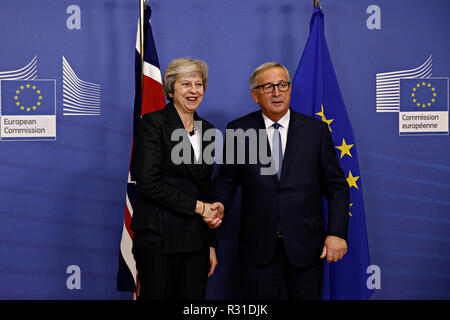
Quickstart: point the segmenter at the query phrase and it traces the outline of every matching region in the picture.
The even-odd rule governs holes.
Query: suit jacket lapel
[[[175,129],[184,129],[183,124],[172,102],[170,102],[165,108],[166,116],[165,122],[165,126],[170,138]],[[191,157],[191,163],[189,164],[183,163],[181,164],[194,179],[201,188],[202,188],[206,185],[204,181],[202,181],[202,171],[206,168],[203,160],[201,164],[194,163],[195,154],[192,146],[189,142],[190,147]],[[205,122],[194,112],[194,121],[202,121],[202,131],[205,130]],[[173,147],[180,142],[170,140],[172,147]],[[201,141],[201,149],[202,154],[205,147]],[[187,133],[186,133],[186,137],[188,140]]]
[[[285,152],[283,159],[283,163],[280,181],[282,183],[286,177],[291,163],[294,158],[296,148],[298,144],[299,139],[302,139],[301,132],[301,127],[303,127],[303,123],[299,115],[291,110],[288,132],[287,136],[287,140]]]
[[[253,127],[258,131],[257,133],[259,138],[261,138],[259,134],[259,130],[265,130],[263,131],[267,133],[265,124],[264,119],[261,110],[258,114],[257,112],[258,116],[255,124]],[[272,153],[269,141],[269,138],[267,134],[266,135],[265,134],[267,146],[266,144],[266,148],[267,154],[270,157],[272,157]],[[277,174],[272,175],[272,177],[275,183],[280,183],[280,181],[278,178]],[[259,158],[261,152],[259,149],[259,143],[258,145],[258,156]],[[263,166],[259,161],[259,165],[262,167]],[[282,168],[282,173],[284,169],[285,168]],[[264,165],[265,168],[268,165]],[[283,167],[284,165],[284,160],[283,162]]]
[[[208,168],[208,166],[203,158],[205,148],[210,143],[206,144],[203,141],[203,133],[212,127],[205,121],[200,117],[199,117],[197,113],[194,113],[194,121],[201,121],[201,128],[198,128],[198,134],[200,134],[200,143],[201,147],[200,150],[201,154],[200,155],[201,163],[192,162],[192,165],[186,165],[187,169],[190,170],[191,174],[195,177],[202,187],[206,185],[204,180],[202,184],[202,179],[204,176],[205,172]],[[194,161],[195,157],[193,148],[191,145],[191,150],[192,158]]]
[[[184,128],[181,120],[178,115],[176,110],[173,104],[171,102],[164,107],[165,117],[164,125],[167,131],[170,140],[170,144],[171,144],[173,148],[178,142],[172,141],[170,138],[175,130]]]

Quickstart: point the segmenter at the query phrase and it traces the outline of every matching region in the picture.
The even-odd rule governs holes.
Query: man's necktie
[[[271,126],[273,126],[275,130],[274,131],[272,143],[272,151],[275,167],[276,168],[278,168],[277,173],[278,179],[280,179],[282,168],[282,163],[283,159],[282,148],[281,136],[279,131],[279,127],[282,126],[278,123],[275,123]]]

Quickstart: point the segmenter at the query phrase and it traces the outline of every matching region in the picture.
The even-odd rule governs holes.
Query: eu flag
[[[2,115],[25,115],[29,116],[36,115],[55,115],[55,80],[40,80],[2,80],[0,84],[0,95],[1,99],[0,103]]]
[[[318,6],[314,8],[310,24],[310,34],[293,81],[291,103],[291,107],[297,111],[320,119],[328,124],[340,164],[347,178],[350,188],[350,197],[348,241],[348,251],[342,260],[336,263],[325,263],[323,299],[369,299],[373,292],[367,288],[366,281],[368,277],[367,269],[370,264],[362,195],[362,186],[359,170],[356,144],[337,81],[324,35],[324,17],[322,9]]]
[[[448,78],[418,78],[412,79],[404,78],[400,80],[400,110],[404,112],[405,111],[448,111]]]

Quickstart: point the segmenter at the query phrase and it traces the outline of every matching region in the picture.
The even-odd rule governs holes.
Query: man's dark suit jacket
[[[196,251],[204,249],[208,246],[216,246],[215,232],[209,228],[199,215],[194,213],[197,199],[211,203],[211,183],[212,165],[193,163],[193,157],[191,164],[174,164],[171,159],[171,153],[174,146],[178,144],[178,141],[171,141],[172,132],[177,129],[184,128],[181,120],[173,104],[169,103],[161,110],[146,114],[141,118],[134,147],[133,160],[134,176],[138,189],[138,194],[130,227],[134,230],[152,230],[163,237],[163,252],[168,253],[176,253]],[[194,113],[194,120],[202,122],[202,131],[213,128],[211,124]],[[191,146],[192,157],[194,152]]]
[[[318,265],[326,236],[331,234],[347,240],[349,205],[349,186],[339,164],[328,127],[324,122],[291,110],[287,139],[280,180],[276,175],[261,175],[261,164],[222,164],[214,183],[214,201],[222,202],[226,209],[230,204],[237,187],[242,187],[242,204],[240,230],[240,260],[245,264],[268,264],[274,253],[277,241],[277,231],[281,231],[284,236],[284,242],[287,254],[291,263],[299,267]],[[227,129],[265,129],[262,111],[257,111],[228,123]],[[326,197],[328,204],[328,223],[326,227],[322,209],[322,194]],[[249,146],[246,142],[245,151],[248,160]],[[224,146],[224,159],[226,159],[226,150]]]

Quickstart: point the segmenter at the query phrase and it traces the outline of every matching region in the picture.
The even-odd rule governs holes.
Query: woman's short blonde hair
[[[164,74],[163,81],[163,92],[166,98],[171,101],[174,91],[174,84],[177,79],[182,75],[190,74],[194,73],[200,75],[202,79],[204,90],[206,90],[208,78],[208,69],[207,65],[204,61],[188,58],[182,57],[184,58],[177,58],[171,61],[168,66]]]
[[[278,67],[284,69],[288,78],[289,82],[291,81],[289,72],[286,67],[278,63],[274,62],[267,62],[257,67],[253,72],[249,79],[249,84],[251,88],[252,89],[253,89],[258,85],[258,81],[257,76],[262,72],[266,70]]]

